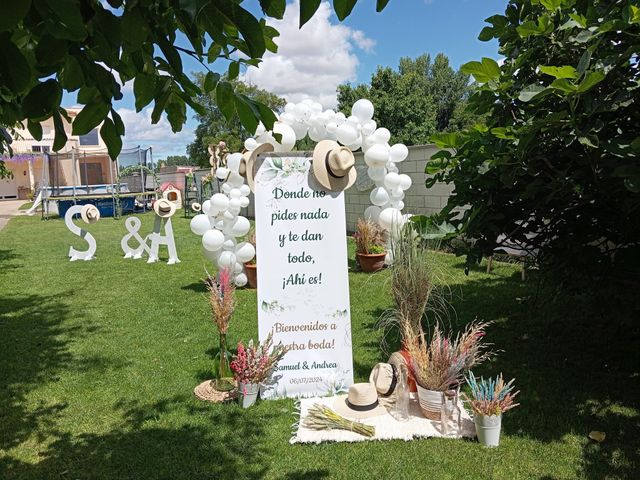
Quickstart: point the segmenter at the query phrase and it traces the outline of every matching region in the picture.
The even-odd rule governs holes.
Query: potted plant
[[[245,273],[247,277],[247,282],[250,288],[257,289],[257,258],[255,255],[254,258],[248,262],[244,264],[245,269]],[[247,241],[253,245],[255,250],[256,245],[256,241],[255,230],[253,228],[247,237]]]
[[[486,380],[481,377],[479,383],[471,370],[465,379],[471,389],[472,399],[466,398],[470,403],[473,411],[477,437],[481,444],[488,447],[494,447],[499,445],[502,414],[520,404],[513,402],[519,391],[513,392],[515,378],[505,384],[501,373],[495,380],[490,378]]]
[[[490,352],[486,351],[486,344],[482,342],[488,322],[471,322],[462,333],[453,338],[446,335],[436,322],[431,340],[427,342],[424,333],[412,337],[407,343],[407,348],[410,358],[409,365],[417,384],[418,399],[423,415],[432,420],[441,420],[443,393],[452,390],[457,390],[467,371],[475,365],[479,364],[491,356]]]
[[[223,391],[231,391],[235,386],[230,366],[231,355],[227,348],[226,338],[229,322],[235,308],[235,287],[232,277],[232,272],[228,267],[219,271],[218,279],[214,278],[207,271],[207,277],[204,282],[209,292],[209,302],[212,313],[212,319],[218,330],[219,336],[219,350],[214,360],[214,376],[213,385],[216,390]]]
[[[384,232],[379,225],[369,220],[359,219],[356,225],[356,231],[353,236],[356,244],[356,257],[360,267],[363,272],[371,273],[381,270],[384,266],[384,261],[386,256],[385,243],[385,236]]]
[[[247,408],[254,404],[258,396],[260,384],[268,378],[286,352],[284,346],[280,343],[272,348],[273,344],[271,332],[263,343],[258,342],[255,344],[251,339],[246,346],[240,341],[237,348],[237,353],[234,357],[231,363],[231,368],[238,384],[239,402],[243,408]]]

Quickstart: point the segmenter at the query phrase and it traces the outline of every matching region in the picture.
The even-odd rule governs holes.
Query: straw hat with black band
[[[83,221],[88,224],[92,224],[97,222],[100,218],[100,212],[97,207],[91,204],[87,204],[82,207],[80,214]]]
[[[358,419],[370,418],[386,414],[387,410],[378,400],[378,395],[375,387],[371,382],[365,383],[356,383],[351,385],[348,391],[348,395],[341,395],[336,398],[333,406],[335,411],[339,414],[349,418]]]
[[[157,215],[162,218],[168,218],[172,216],[176,211],[176,207],[174,203],[166,199],[162,198],[155,201],[153,205],[154,210]]]
[[[370,383],[374,384],[378,393],[382,397],[390,397],[395,391],[398,379],[398,370],[395,365],[388,363],[379,363],[374,366],[371,372],[369,379]]]
[[[252,192],[255,192],[255,176],[257,172],[256,164],[257,156],[263,153],[273,152],[274,148],[272,144],[266,143],[260,145],[253,150],[245,152],[247,153],[242,154],[246,164],[246,177],[247,183],[250,188]]]
[[[313,153],[313,173],[318,182],[325,188],[331,191],[340,191],[348,189],[355,183],[357,175],[355,167],[355,158],[352,152],[349,148],[341,146],[336,142],[331,140],[321,140],[316,146]]]

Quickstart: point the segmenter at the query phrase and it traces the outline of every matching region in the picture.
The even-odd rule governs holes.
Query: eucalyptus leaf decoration
[[[113,160],[121,150],[125,127],[114,103],[123,98],[122,85],[132,80],[137,112],[153,103],[151,118],[154,124],[165,114],[174,132],[180,131],[186,120],[188,106],[201,115],[205,112],[196,97],[206,92],[215,92],[219,107],[227,119],[238,117],[245,128],[253,132],[260,121],[270,130],[276,118],[274,112],[264,105],[234,91],[231,81],[238,77],[241,67],[258,65],[266,52],[276,52],[278,31],[266,23],[266,18],[282,19],[287,6],[285,0],[259,0],[263,16],[258,18],[242,6],[243,0],[106,0],[102,1],[68,0],[3,0],[0,23],[0,126],[11,130],[25,123],[36,140],[42,140],[42,129],[37,126],[41,120],[52,118],[55,126],[54,152],[64,147],[67,140],[63,119],[72,123],[72,135],[82,135],[101,125],[100,133]],[[203,86],[196,85],[185,73],[183,63],[185,57],[196,59],[207,73]],[[77,93],[77,101],[84,107],[72,121],[61,104],[63,91]],[[301,0],[300,26],[313,17],[320,5],[320,0]],[[335,0],[333,4],[340,21],[350,14],[358,0]],[[227,72],[223,78],[209,66],[220,59],[227,64]],[[0,134],[0,154],[11,150],[8,141]],[[186,37],[188,44],[177,43],[178,32]],[[386,6],[387,1],[378,0],[376,7],[379,12]],[[0,161],[0,178],[7,174],[4,163]]]
[[[640,7],[635,1],[511,0],[503,14],[490,17],[479,37],[482,41],[497,40],[502,61],[486,58],[463,65],[460,70],[473,76],[477,89],[468,101],[473,113],[486,115],[486,122],[460,133],[447,133],[433,136],[432,140],[441,150],[426,163],[428,189],[439,182],[454,184],[456,193],[433,223],[449,222],[466,241],[458,253],[467,254],[467,267],[492,254],[501,235],[509,241],[524,245],[544,271],[565,280],[592,279],[594,275],[640,275],[640,143],[640,67],[637,53],[640,49]]]

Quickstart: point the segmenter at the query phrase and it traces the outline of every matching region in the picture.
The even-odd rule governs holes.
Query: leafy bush
[[[458,228],[458,232],[475,240],[467,253],[467,263],[479,261],[482,255],[493,251],[501,234],[528,247],[546,271],[567,274],[627,273],[640,271],[640,110],[637,105],[640,77],[637,53],[640,49],[640,8],[630,1],[542,0],[511,0],[504,14],[490,17],[479,38],[486,41],[496,38],[505,59],[502,65],[488,58],[464,64],[462,71],[471,74],[480,86],[469,102],[474,112],[488,114],[486,123],[463,132],[435,135],[432,139],[441,149],[426,166],[426,173],[434,175],[427,182],[428,187],[437,181],[454,183],[456,191],[442,215]]]

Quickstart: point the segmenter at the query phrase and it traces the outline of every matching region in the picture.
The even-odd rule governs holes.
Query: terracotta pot
[[[373,254],[368,254],[356,253],[357,260],[359,264],[362,271],[367,273],[371,273],[376,272],[380,270],[384,267],[384,261],[387,253]]]
[[[246,273],[249,288],[256,289],[257,287],[257,264],[249,264],[244,264],[245,270],[245,275]]]

